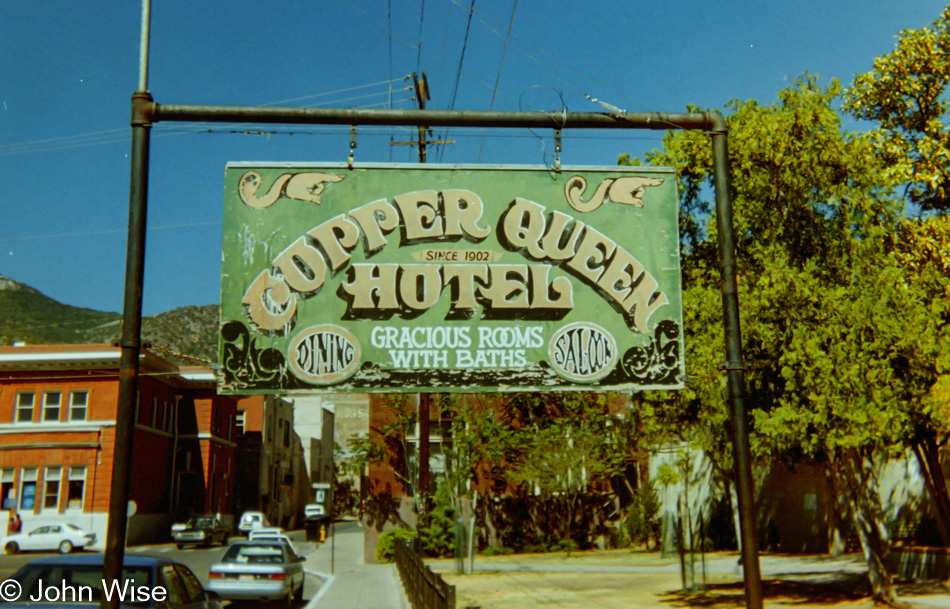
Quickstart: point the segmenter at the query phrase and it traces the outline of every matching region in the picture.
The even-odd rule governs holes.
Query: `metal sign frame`
[[[142,300],[151,124],[159,121],[363,125],[430,127],[492,127],[497,128],[699,130],[711,134],[726,360],[723,368],[727,377],[727,391],[733,428],[734,466],[739,504],[740,540],[747,609],[762,609],[763,603],[757,543],[745,379],[741,347],[735,247],[728,153],[728,127],[720,112],[668,113],[574,113],[402,110],[380,110],[168,105],[156,104],[147,89],[150,1],[143,0],[139,81],[138,90],[132,95],[130,199],[120,367],[113,468],[103,576],[107,581],[120,579],[127,528],[126,512],[130,483],[134,406],[138,383],[138,366],[141,349]],[[101,606],[118,609],[118,597],[108,601],[104,598]],[[561,116],[561,123],[552,126],[552,116]]]

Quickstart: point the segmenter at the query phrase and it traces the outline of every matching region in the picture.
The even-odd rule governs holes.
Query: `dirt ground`
[[[524,609],[528,607],[556,607],[560,609],[632,609],[665,607],[680,608],[745,609],[743,579],[734,553],[707,554],[707,573],[702,587],[701,565],[697,564],[697,591],[685,593],[677,557],[661,558],[658,554],[623,551],[601,552],[575,553],[569,560],[564,553],[475,558],[475,575],[458,575],[453,562],[439,560],[432,564],[433,569],[440,572],[449,584],[456,585],[457,608],[506,609]],[[872,609],[876,605],[870,600],[866,576],[862,570],[860,557],[855,556],[836,563],[826,557],[788,557],[768,559],[762,576],[764,604],[767,609],[791,608],[802,609]],[[897,590],[909,607],[940,607],[950,609],[950,589],[943,582],[901,585]]]

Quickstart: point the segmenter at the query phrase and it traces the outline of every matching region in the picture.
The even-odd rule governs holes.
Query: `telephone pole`
[[[424,71],[420,79],[415,72],[412,76],[418,105],[420,110],[425,110],[426,106],[426,101],[430,99],[426,75]],[[427,128],[421,124],[419,128],[419,163],[426,163],[426,134]]]
[[[455,140],[426,140],[428,128],[423,125],[418,125],[418,141],[394,142],[390,143],[393,146],[406,145],[417,145],[419,152],[419,163],[427,163],[427,145],[434,145],[453,144]],[[421,78],[417,73],[412,73],[416,101],[420,110],[426,110],[426,101],[431,99],[427,81],[426,73],[422,72]]]

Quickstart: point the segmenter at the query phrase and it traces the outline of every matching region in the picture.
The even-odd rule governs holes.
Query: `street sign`
[[[272,393],[432,391],[627,390],[682,388],[684,373],[676,179],[672,169],[616,167],[563,167],[558,173],[546,167],[507,166],[279,165],[234,163],[227,167],[225,182],[221,322],[222,393]]]

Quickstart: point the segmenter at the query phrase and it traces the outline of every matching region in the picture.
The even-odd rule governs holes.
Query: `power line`
[[[472,18],[474,14],[474,10],[475,0],[471,0],[466,28],[462,46],[458,68],[450,104],[449,110],[454,110],[465,56]],[[444,155],[444,146],[440,152],[440,163]],[[447,135],[448,129],[443,132]],[[443,137],[439,139],[445,139],[445,135]]]
[[[515,38],[525,43],[584,78],[618,95],[640,109],[647,109],[642,105],[611,86],[600,81],[589,74],[575,67],[548,51],[521,36],[514,34]],[[564,84],[570,87],[581,95],[586,97],[586,92],[577,85],[562,78],[531,54],[515,45],[514,49],[528,58],[549,74]],[[487,17],[483,17],[482,11],[478,11],[477,18],[497,36],[502,39],[502,33],[496,29]],[[459,8],[465,10],[465,7],[460,0],[449,0]]]
[[[502,71],[507,50],[513,26],[518,0],[514,0],[512,12],[500,62],[500,64],[490,104],[489,111],[493,110],[494,105]],[[480,162],[485,140],[483,136],[479,151],[478,160]]]
[[[359,6],[350,0],[345,0],[346,4],[355,10],[361,13],[371,20],[385,27],[385,22],[372,13]],[[436,54],[424,51],[425,55],[441,65],[447,65],[448,61],[445,58],[444,46],[442,54]],[[491,84],[486,82],[476,75],[468,73],[462,72],[474,82],[480,84],[490,91],[494,88]],[[401,42],[412,49],[418,49],[418,45],[399,35],[398,31],[393,33],[394,39]],[[509,94],[503,90],[499,90],[500,94],[506,97],[513,102],[517,102],[517,98]],[[446,36],[445,40],[447,46],[449,28],[445,28]]]
[[[425,0],[421,0],[420,5],[420,15],[419,38],[417,54],[417,73],[421,72],[421,58],[422,50],[423,30],[425,7]]]
[[[392,80],[393,68],[392,22],[391,0],[387,0],[387,11],[388,33],[388,54],[389,76]],[[390,80],[389,93],[389,109],[392,109],[392,85]],[[389,152],[389,161],[392,162],[392,145]],[[391,144],[393,140],[393,132],[390,128],[390,132]]]
[[[472,18],[474,14],[474,10],[475,0],[471,0],[471,1],[465,34],[463,40],[463,45],[461,50],[458,68],[450,104],[449,109],[454,111],[457,94],[459,84],[469,35]]]
[[[51,239],[81,237],[123,233],[127,232],[126,228],[120,229],[110,229],[94,231],[84,231],[67,233],[30,235],[26,236],[6,237],[0,236],[0,242],[26,241],[28,240]],[[149,227],[148,231],[152,231],[198,227],[205,226],[219,226],[223,223],[219,220],[218,221],[187,223]]]
[[[129,142],[131,138],[128,128],[120,128],[100,131],[0,145],[0,156],[12,156],[69,149]],[[393,79],[300,97],[270,102],[263,106],[271,106],[314,99],[354,91],[391,84],[402,79]],[[314,107],[342,104],[348,102],[373,98],[387,93],[379,92],[326,101],[314,105]],[[385,104],[365,104],[361,106],[365,108],[378,107]],[[407,98],[394,101],[393,103],[404,103],[411,100]],[[399,90],[409,90],[408,86]]]

